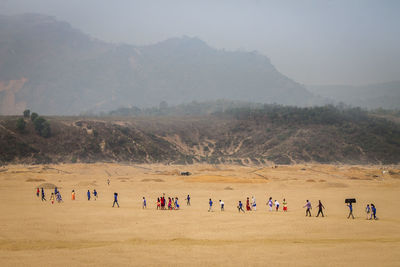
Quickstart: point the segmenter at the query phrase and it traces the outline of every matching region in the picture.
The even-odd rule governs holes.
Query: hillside
[[[200,101],[224,99],[295,105],[307,105],[313,101],[313,96],[304,87],[278,72],[268,58],[255,52],[231,52],[212,48],[199,39],[186,37],[174,38],[149,46],[139,46],[120,44],[111,44],[94,39],[65,23],[48,16],[32,14],[10,16],[0,16],[0,114],[20,114],[26,108],[45,114],[57,115],[78,114],[87,111],[95,112],[112,110],[124,106],[137,106],[142,107],[158,105],[162,100],[174,105],[195,100]]]
[[[266,105],[261,108],[238,108],[201,116],[163,116],[115,117],[109,118],[49,117],[52,135],[48,138],[44,138],[35,133],[32,122],[27,121],[26,132],[20,133],[16,127],[17,117],[2,117],[0,121],[0,159],[3,163],[12,162],[41,163],[52,162],[86,162],[105,161],[149,163],[153,162],[190,164],[196,162],[250,164],[288,164],[310,162],[327,163],[372,164],[396,164],[400,162],[400,125],[358,109],[343,110],[329,106],[317,108],[297,108],[272,105]]]

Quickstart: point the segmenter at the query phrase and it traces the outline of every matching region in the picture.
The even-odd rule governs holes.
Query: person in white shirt
[[[274,204],[276,209],[277,212],[279,209],[279,203],[276,199]]]
[[[270,197],[268,201],[267,206],[269,206],[269,211],[272,211],[273,202],[272,201],[272,197]]]
[[[254,196],[252,196],[252,207],[255,212],[256,210],[256,200]]]
[[[221,208],[221,211],[224,211],[224,202],[221,200],[219,200]]]

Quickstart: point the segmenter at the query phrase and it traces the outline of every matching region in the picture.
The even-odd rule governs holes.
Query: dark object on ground
[[[188,176],[192,174],[189,172],[181,172],[182,177],[183,176]]]
[[[345,199],[345,203],[356,203],[356,199],[354,198],[348,198],[350,199]]]

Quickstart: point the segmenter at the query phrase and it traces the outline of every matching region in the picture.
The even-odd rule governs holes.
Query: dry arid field
[[[97,163],[93,164],[28,165],[8,165],[0,168],[0,266],[223,266],[400,266],[400,172],[398,166],[301,165],[272,167],[223,165],[133,165]],[[163,194],[179,198],[181,210],[156,210],[156,199]],[[284,197],[288,203],[288,212],[269,212],[265,203],[270,196],[281,203]],[[236,207],[239,200],[245,202],[247,197],[253,196],[257,199],[257,211],[238,213]],[[367,203],[375,203],[379,220],[366,220],[365,207]],[[344,202],[345,198],[356,198],[358,202],[354,206],[355,220],[347,219],[348,209]],[[49,198],[55,184],[60,190],[65,202],[50,204]],[[315,218],[318,199],[325,205],[325,218]],[[47,202],[42,202],[36,195],[36,187],[45,186]],[[313,203],[312,218],[305,217],[304,203],[308,199]],[[99,194],[98,200],[87,200],[86,191],[96,189]],[[120,208],[112,208],[113,192],[118,192]],[[214,212],[208,212],[208,198],[214,200]],[[218,203],[219,198],[225,202],[225,211],[221,213]],[[191,206],[186,206],[185,200],[187,193],[192,197]],[[147,198],[147,209],[142,209],[142,196]],[[190,171],[192,176],[179,176],[180,171]],[[70,200],[73,188],[76,192],[76,201]],[[107,178],[112,182],[108,187]]]

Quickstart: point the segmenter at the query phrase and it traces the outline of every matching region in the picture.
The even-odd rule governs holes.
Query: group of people
[[[181,207],[178,202],[178,197],[165,197],[165,192],[161,197],[157,198],[157,210],[177,210]],[[367,204],[365,209],[366,215],[366,219],[371,220],[377,220],[375,204]],[[59,203],[63,202],[61,193],[56,186],[51,194],[50,200],[53,205],[56,200]],[[251,202],[248,196],[246,200],[246,211],[256,211],[256,199],[252,195]],[[272,197],[269,198],[266,204],[269,208],[269,211],[273,211],[273,207],[275,207],[275,212],[279,211],[280,204],[278,200],[272,201]],[[311,211],[312,209],[312,205],[310,201],[306,199],[306,204],[302,207],[306,209],[306,217],[312,217]],[[324,212],[325,208],[320,199],[317,205],[318,211],[316,217],[320,216],[325,217]],[[41,201],[46,201],[45,192],[43,188],[36,188],[36,193],[37,197],[41,196]],[[92,194],[95,201],[98,197],[98,193],[95,188],[92,193],[88,189],[87,194],[87,199],[90,200]],[[353,207],[352,203],[347,203],[347,207],[349,208],[349,213],[347,218],[355,218],[353,214]],[[119,209],[118,197],[118,193],[114,192],[114,197],[113,208],[116,204]],[[244,211],[243,204],[239,199],[237,207],[239,213]],[[225,211],[225,202],[219,199],[220,210]],[[285,198],[283,198],[283,211],[287,213],[287,202]],[[209,212],[213,211],[213,202],[211,198],[209,200]],[[147,209],[147,202],[145,197],[143,197],[142,208]],[[191,199],[190,195],[187,195],[186,200],[187,207],[191,205],[190,201]],[[71,200],[75,200],[75,190],[72,190],[71,195]]]
[[[252,210],[256,211],[256,200],[254,196],[252,196],[252,200],[250,204],[250,200],[248,196],[247,198],[246,201],[246,210],[248,211],[252,211]],[[239,200],[237,208],[239,213],[242,212],[244,213],[245,212],[243,208],[243,203]]]
[[[306,204],[302,207],[305,208],[306,208],[306,218],[307,216],[312,217],[311,212],[312,206],[310,201],[308,200],[306,200]],[[317,206],[318,208],[318,212],[316,217],[319,217],[320,213],[321,214],[323,218],[324,216],[323,209],[325,209],[324,205],[322,203],[320,199],[319,202]]]
[[[269,197],[269,199],[267,203],[267,205],[269,208],[270,213],[272,210],[273,212],[273,207],[275,207],[275,211],[278,212],[279,210],[280,204],[278,200],[276,200],[272,201],[272,197]],[[283,202],[282,203],[283,207],[283,211],[286,212],[287,212],[287,202],[285,198],[283,198]]]
[[[366,210],[366,219],[369,220],[373,219],[375,220],[379,219],[376,216],[376,209],[375,205],[371,203],[370,205],[368,204],[367,203]]]
[[[374,219],[378,219],[376,216],[376,209],[375,205],[371,203],[372,204],[367,204],[365,211],[366,213],[366,218],[369,220]],[[306,205],[302,208],[306,208],[306,218],[307,216],[312,217],[311,212],[312,206],[310,201],[306,199]],[[325,209],[325,208],[320,199],[317,206],[318,208],[318,212],[316,216],[317,218],[321,214],[323,218],[324,216],[323,210]],[[351,217],[353,219],[355,218],[353,214],[353,206],[352,202],[347,203],[347,205],[349,209],[348,219]]]
[[[56,200],[59,203],[63,202],[62,198],[61,193],[56,186],[54,189],[54,192],[51,193],[50,200],[53,205]],[[44,188],[42,187],[41,189],[37,188],[36,189],[36,194],[39,199],[40,194],[41,196],[41,201],[47,201],[46,198]]]
[[[98,194],[96,190],[97,189],[94,189],[92,195],[93,193],[93,199],[96,200],[97,200],[98,196]],[[87,192],[87,198],[89,202],[91,198],[91,193],[89,189]]]
[[[178,202],[178,197],[172,198],[174,197],[168,197],[168,201],[166,198],[164,192],[163,195],[161,197],[157,198],[157,210],[167,210],[165,209],[172,210],[177,210],[181,207],[180,206]],[[144,196],[143,198],[143,207],[144,209],[146,205],[146,201]],[[188,205],[190,205],[190,198],[188,194],[189,201],[188,199]]]
[[[257,207],[256,203],[256,199],[253,195],[250,202],[250,197],[247,197],[246,202],[246,211],[256,211]],[[272,208],[275,204],[275,210],[279,212],[279,207],[280,205],[278,201],[272,202],[272,197],[270,197],[267,203],[267,206],[270,206],[270,211],[274,210]],[[243,203],[240,199],[238,202],[237,208],[239,213],[242,212],[244,213],[245,211],[243,207]],[[209,200],[209,207],[208,211],[210,212],[213,211],[213,202],[211,198]],[[220,200],[219,201],[221,211],[224,211],[225,204],[224,201]],[[287,210],[287,204],[286,199],[283,199],[283,211],[286,212]]]
[[[54,189],[54,192],[51,193],[50,200],[52,204],[53,204],[55,200],[60,203],[61,202],[63,202],[61,194],[61,193],[56,186]],[[42,201],[46,201],[46,197],[45,192],[43,186],[41,189],[37,188],[36,189],[36,194],[38,198],[41,194],[41,199]],[[98,196],[96,189],[95,188],[91,194],[90,190],[87,191],[87,199],[90,200],[93,193],[93,199],[97,200]],[[71,195],[71,200],[75,200],[76,199],[76,195],[75,190],[72,190]]]

